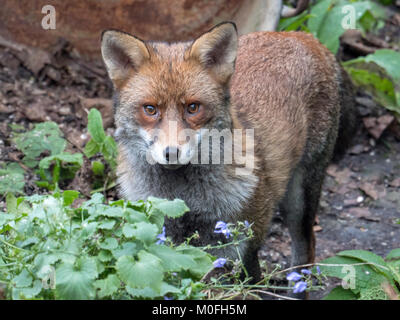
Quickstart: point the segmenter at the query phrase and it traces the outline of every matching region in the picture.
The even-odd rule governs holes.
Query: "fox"
[[[280,211],[288,228],[291,240],[291,266],[297,266],[315,262],[315,238],[313,229],[326,169],[336,150],[343,149],[354,132],[354,101],[349,79],[331,52],[310,34],[299,32],[254,32],[239,37],[234,23],[229,21],[218,24],[192,41],[169,43],[143,40],[126,32],[115,30],[104,30],[101,40],[101,53],[108,75],[112,82],[115,117],[115,136],[119,150],[117,171],[120,196],[131,201],[144,200],[150,196],[172,200],[178,198],[184,200],[190,210],[181,217],[164,221],[166,234],[176,243],[180,243],[197,231],[199,237],[193,242],[200,246],[227,242],[225,234],[213,232],[217,222],[234,223],[246,220],[252,227],[253,237],[239,244],[239,253],[249,276],[255,283],[262,277],[257,254],[266,238],[269,224],[275,212]],[[220,257],[237,259],[238,252],[227,247],[209,251]],[[203,133],[213,131],[218,133],[225,132],[210,148],[210,135]],[[211,161],[218,150],[224,154],[218,161]],[[231,157],[223,152],[226,146],[232,147]]]

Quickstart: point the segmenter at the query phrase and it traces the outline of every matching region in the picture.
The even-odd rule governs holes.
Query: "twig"
[[[284,296],[270,292],[262,290],[254,289],[256,290],[251,290],[248,292],[256,292],[272,296],[278,298],[280,298],[286,300],[301,300],[299,299],[293,298],[285,296]]]
[[[18,163],[24,170],[28,172],[32,172],[32,169],[23,164],[20,159],[18,159],[17,155],[14,153],[10,153],[9,156],[10,159]]]
[[[26,47],[22,45],[12,42],[0,36],[0,46],[7,47],[17,51],[21,52],[26,50]]]
[[[9,246],[15,249],[17,249],[23,251],[28,251],[22,248],[17,247],[0,238],[0,242],[4,243],[4,244]]]
[[[317,263],[313,263],[296,266],[291,267],[277,272],[274,274],[277,274],[287,272],[291,270],[312,266],[334,266],[338,267],[342,266],[349,266],[368,265],[373,265],[384,269],[389,271],[389,268],[386,267],[372,262],[361,262],[363,263],[345,264],[329,264]]]
[[[72,141],[65,135],[64,136],[64,137],[70,144],[74,146],[88,159],[86,155],[85,154],[84,150],[78,145]]]

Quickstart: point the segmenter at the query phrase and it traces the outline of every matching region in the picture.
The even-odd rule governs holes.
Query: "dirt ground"
[[[343,250],[352,249],[366,249],[384,256],[392,249],[400,246],[400,225],[396,223],[400,217],[400,130],[395,118],[383,108],[375,104],[371,98],[360,91],[357,95],[358,107],[360,111],[360,127],[354,141],[354,145],[338,163],[329,165],[321,199],[319,216],[315,226],[316,238],[316,262]],[[92,107],[96,107],[102,112],[108,133],[112,134],[114,129],[110,97],[111,87],[102,64],[98,62],[84,62],[67,42],[61,40],[51,53],[17,46],[0,45],[0,162],[11,161],[20,162],[22,155],[11,142],[12,134],[11,124],[19,124],[31,129],[34,123],[51,120],[57,122],[69,142],[69,150],[81,150],[89,138],[86,130],[87,112]],[[283,267],[287,267],[290,260],[290,238],[278,212],[272,223],[268,237],[260,253],[260,258],[267,261],[269,265],[279,264]],[[90,188],[83,168],[69,186],[88,196]],[[46,192],[35,185],[36,175],[28,171],[25,194]],[[107,193],[109,200],[117,197],[114,189]],[[320,298],[324,293],[311,294],[311,298]],[[0,211],[4,206],[4,199],[0,199]]]

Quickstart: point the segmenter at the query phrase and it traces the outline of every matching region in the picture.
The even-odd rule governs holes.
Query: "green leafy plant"
[[[13,139],[18,149],[24,154],[24,158],[22,160],[23,164],[31,168],[37,167],[39,163],[39,157],[46,153],[50,155],[56,155],[62,153],[65,149],[67,144],[66,140],[62,137],[62,133],[56,123],[49,121],[51,122],[43,122],[35,125],[33,129],[29,131],[20,133],[15,133],[15,138]]]
[[[3,164],[0,168],[0,195],[4,195],[9,192],[16,194],[22,194],[24,189],[25,182],[24,177],[24,171],[18,163],[14,163],[10,162],[11,163]]]
[[[340,36],[347,30],[341,25],[344,21],[347,11],[345,6],[351,6],[352,10],[354,10],[356,21],[355,27],[365,32],[374,29],[377,25],[379,21],[385,17],[385,11],[377,4],[369,0],[363,1],[335,0],[321,0],[311,7],[310,13],[311,17],[307,21],[306,25],[309,31],[323,43],[332,53],[336,54],[340,44]]]
[[[23,133],[16,133],[14,140],[17,148],[24,153],[24,157],[21,162],[26,166],[33,169],[37,169],[36,171],[43,180],[36,182],[38,186],[46,188],[50,190],[54,190],[60,181],[68,180],[73,178],[76,172],[83,165],[83,158],[81,153],[76,153],[72,154],[65,151],[68,142],[62,137],[62,133],[55,122],[44,122],[35,125],[34,129]],[[7,190],[12,192],[12,189]],[[42,157],[47,154],[49,155]]]
[[[332,53],[336,54],[340,44],[340,38],[346,30],[342,24],[348,24],[347,15],[355,13],[355,28],[364,32],[362,33],[375,31],[382,26],[386,14],[384,8],[377,3],[367,0],[320,0],[310,7],[309,13],[304,12],[299,16],[280,20],[279,30],[289,31],[294,30],[299,30],[310,32],[322,42]],[[377,102],[394,113],[400,120],[400,53],[393,50],[386,49],[382,49],[366,56],[347,61],[341,63],[351,77],[356,86],[365,90],[372,95]],[[381,3],[386,5],[392,3],[390,1],[381,1]]]
[[[322,273],[326,276],[343,279],[345,286],[341,285],[334,288],[324,299],[329,300],[374,300],[381,299],[385,300],[391,298],[385,287],[391,288],[390,291],[395,296],[400,297],[400,249],[394,249],[387,255],[385,259],[371,252],[363,250],[350,250],[339,252],[336,256],[325,259],[319,264]]]
[[[45,299],[142,298],[151,299],[166,296],[178,299],[201,298],[203,285],[197,281],[212,268],[212,257],[200,249],[185,243],[177,246],[162,236],[165,217],[177,218],[189,210],[181,200],[169,201],[153,198],[146,201],[130,202],[121,200],[105,205],[101,194],[95,194],[79,208],[74,209],[70,206],[79,195],[78,191],[64,191],[53,195],[24,197],[16,198],[9,194],[7,201],[7,213],[0,213],[0,284],[5,284],[8,298],[15,299]],[[53,278],[54,286],[49,288],[46,281]]]
[[[346,70],[351,76],[355,84],[363,88],[372,94],[377,102],[381,104],[386,108],[394,112],[400,119],[400,53],[392,50],[382,49],[375,52],[364,57],[361,57],[342,63]]]
[[[98,153],[102,153],[106,161],[113,170],[116,168],[116,163],[117,147],[114,139],[110,135],[106,135],[104,130],[103,125],[101,114],[97,109],[93,108],[89,111],[88,120],[88,130],[91,136],[91,140],[86,144],[85,149],[85,153],[88,158],[93,156]]]
[[[281,31],[294,31],[299,30],[307,32],[311,32],[310,31],[306,25],[307,20],[311,18],[312,16],[311,14],[307,14],[306,10],[304,12],[297,16],[292,17],[288,18],[283,18],[279,21],[278,30]]]
[[[85,145],[85,154],[89,159],[99,153],[103,156],[106,163],[110,168],[108,176],[106,173],[104,163],[96,160],[92,162],[92,171],[97,179],[95,182],[93,193],[111,188],[115,186],[115,170],[117,165],[116,161],[117,153],[117,146],[115,141],[112,136],[106,134],[104,130],[101,114],[97,109],[93,108],[89,111],[88,120],[88,130],[91,136],[91,140]]]

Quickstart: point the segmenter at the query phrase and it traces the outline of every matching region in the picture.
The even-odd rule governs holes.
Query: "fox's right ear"
[[[123,84],[133,72],[137,71],[142,64],[148,59],[150,58],[150,54],[144,42],[141,40],[133,36],[123,32],[112,30],[107,30],[102,33],[101,44],[101,51],[104,63],[105,63],[108,74],[116,87],[122,86]]]

